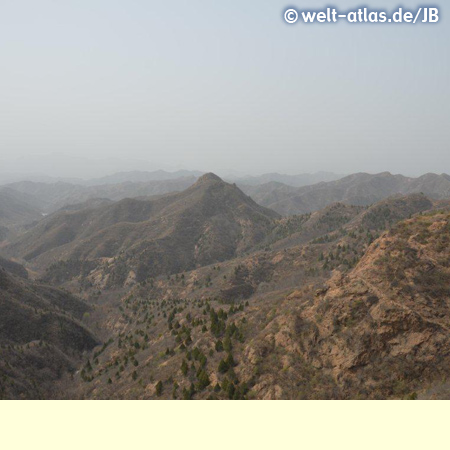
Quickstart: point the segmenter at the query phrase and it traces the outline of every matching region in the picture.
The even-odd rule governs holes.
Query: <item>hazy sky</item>
[[[316,0],[292,2],[273,0],[164,0],[1,0],[0,11],[0,170],[34,170],[54,174],[61,170],[67,175],[82,176],[79,165],[69,163],[76,157],[124,161],[123,168],[187,168],[222,172],[229,170],[256,173],[273,171],[296,173],[324,170],[345,173],[360,171],[377,172],[387,170],[398,173],[450,172],[450,26],[446,16],[447,3],[441,0],[441,22],[437,25],[286,25],[282,19],[283,10],[290,4],[299,8],[327,6]],[[367,1],[369,7],[393,9],[393,1]],[[338,0],[333,4],[344,11],[361,3]],[[423,3],[404,0],[404,8],[415,8]],[[147,165],[132,160],[148,161]]]

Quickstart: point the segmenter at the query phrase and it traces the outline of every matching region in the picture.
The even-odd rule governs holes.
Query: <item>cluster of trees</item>
[[[149,376],[153,383],[153,376],[148,362],[144,365],[145,371],[141,369],[139,353],[149,348],[155,337],[161,336],[161,326],[167,326],[175,345],[168,343],[154,360],[175,358],[179,355],[183,355],[180,365],[180,372],[186,381],[175,380],[171,377],[165,381],[161,379],[155,385],[155,393],[157,397],[165,396],[166,383],[170,382],[172,386],[172,397],[191,399],[197,394],[208,390],[211,395],[229,398],[245,398],[245,389],[241,388],[233,369],[237,365],[232,353],[234,341],[243,343],[244,335],[239,322],[230,322],[230,317],[245,310],[245,303],[234,303],[226,307],[213,308],[212,303],[218,299],[195,300],[179,299],[158,300],[144,297],[141,290],[133,293],[124,298],[120,307],[122,318],[127,325],[119,335],[112,351],[105,352],[114,342],[109,340],[94,355],[94,359],[89,361],[83,369],[82,376],[85,381],[91,381],[95,377],[104,375],[104,384],[111,385],[121,379],[135,382],[144,388],[146,384],[145,378]],[[197,341],[199,332],[204,333],[210,332],[215,339],[214,347],[206,349],[201,346],[192,347],[194,338]],[[226,375],[225,390],[219,382],[215,386],[211,386],[211,374],[214,370],[219,375]],[[217,353],[226,352],[226,356],[218,361],[214,356],[214,349]],[[236,269],[238,274],[242,268]]]

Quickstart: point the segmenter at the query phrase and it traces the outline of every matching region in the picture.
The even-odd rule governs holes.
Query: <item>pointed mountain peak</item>
[[[196,184],[201,184],[214,181],[217,182],[223,182],[223,180],[212,172],[208,173],[207,173],[198,178]]]

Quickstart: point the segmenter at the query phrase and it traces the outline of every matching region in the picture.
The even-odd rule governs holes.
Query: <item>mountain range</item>
[[[196,182],[196,177],[190,177],[188,178],[178,178],[171,180],[165,180],[142,182],[127,182],[115,184],[107,184],[90,186],[78,185],[63,182],[51,183],[43,183],[24,181],[11,184],[6,187],[10,190],[17,192],[29,198],[39,209],[45,213],[51,213],[68,206],[82,203],[90,200],[101,199],[116,201],[128,198],[146,197],[184,190]]]
[[[260,242],[279,214],[259,206],[236,187],[226,183],[213,174],[206,174],[199,178],[195,184],[183,192],[164,196],[154,200],[127,199],[98,208],[89,208],[76,211],[63,211],[50,216],[4,250],[9,254],[48,268],[53,273],[67,270],[67,266],[81,267],[81,263],[89,262],[89,267],[102,266],[102,277],[106,284],[123,284],[135,279],[139,281],[165,273],[175,273],[231,258],[246,251]],[[55,267],[60,262],[62,267]]]
[[[261,205],[270,208],[283,215],[301,214],[319,210],[335,202],[343,202],[355,205],[368,205],[396,194],[424,193],[434,199],[447,198],[450,194],[450,175],[427,174],[417,178],[394,175],[386,172],[377,174],[358,173],[341,178],[335,174],[320,173],[316,175],[303,175],[293,176],[273,174],[229,180],[234,183],[244,192]],[[46,214],[54,212],[61,208],[99,199],[116,201],[128,198],[150,197],[184,190],[195,183],[201,173],[193,171],[166,172],[158,171],[155,172],[124,172],[100,179],[96,179],[77,184],[59,181],[55,183],[28,181],[23,181],[9,184],[0,189],[16,196],[21,196],[21,200]],[[322,177],[333,179],[304,186],[307,180],[318,180]]]
[[[426,398],[429,392],[445,396],[450,367],[448,345],[449,291],[445,287],[450,278],[447,247],[450,242],[448,202],[444,209],[420,194],[385,201],[370,208],[335,205],[301,219],[281,219],[272,232],[272,245],[243,256],[167,277],[160,277],[150,283],[137,283],[123,294],[117,310],[103,308],[104,322],[114,340],[94,363],[84,367],[86,381],[80,380],[72,394],[85,398],[209,398],[226,399],[257,398],[261,399],[356,398]],[[286,238],[303,232],[306,237],[286,246]]]
[[[343,202],[354,205],[368,205],[393,195],[398,194],[407,195],[413,193],[423,193],[431,198],[440,199],[450,197],[450,176],[445,174],[427,174],[417,178],[412,178],[399,175],[393,175],[388,172],[377,174],[360,173],[351,175],[335,181],[320,183],[295,189],[281,184],[272,183],[254,187],[240,187],[260,204],[274,210],[283,215],[302,214],[321,209],[334,202]]]
[[[0,340],[2,356],[0,364],[0,393],[3,398],[157,399],[264,399],[449,398],[450,356],[449,326],[450,320],[450,176],[430,174],[416,179],[390,174],[358,174],[305,187],[288,186],[275,181],[257,186],[229,184],[210,172],[195,179],[183,190],[115,201],[106,197],[77,198],[75,193],[67,205],[54,186],[20,184],[20,191],[11,186],[3,188],[3,211],[10,211],[4,226],[9,230],[0,246]],[[39,204],[45,198],[54,209],[58,198],[61,207],[43,218]],[[101,184],[115,190],[119,184]]]

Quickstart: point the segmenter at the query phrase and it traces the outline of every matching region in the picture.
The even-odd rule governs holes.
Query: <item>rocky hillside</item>
[[[437,392],[450,375],[448,330],[450,298],[449,280],[450,213],[441,211],[419,214],[434,205],[422,195],[415,195],[383,202],[358,212],[346,205],[337,205],[312,219],[322,234],[304,244],[277,250],[263,250],[244,257],[135,285],[114,308],[98,312],[112,337],[109,346],[87,362],[75,380],[69,396],[85,398],[210,398],[227,399],[256,398],[260,399],[297,398],[415,398],[425,392]],[[325,225],[339,216],[339,210],[344,218],[330,230]],[[351,254],[357,261],[353,266],[345,264]],[[393,228],[388,232],[379,231],[382,223]],[[307,224],[313,215],[298,223]]]
[[[345,396],[357,395],[372,398],[416,396],[417,391],[440,382],[450,376],[450,213],[434,212],[400,223],[373,243],[358,265],[346,277],[337,273],[329,283],[328,288],[319,294],[311,305],[303,304],[297,317],[299,330],[304,335],[302,354],[313,365],[329,373],[340,385]],[[302,293],[290,295],[292,301],[302,301]]]

